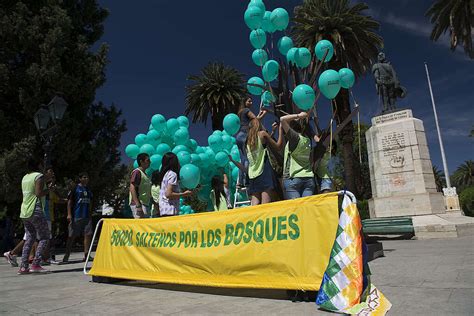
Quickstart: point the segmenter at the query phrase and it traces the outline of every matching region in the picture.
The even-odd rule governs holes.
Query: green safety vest
[[[329,151],[326,151],[324,155],[321,159],[319,164],[317,168],[317,174],[320,179],[330,178],[328,170],[328,166],[331,156]]]
[[[37,172],[33,172],[28,174],[23,177],[22,182],[22,186],[23,200],[22,199],[20,218],[29,218],[33,215],[38,198],[35,193],[35,179],[42,174]],[[45,197],[41,197],[40,201],[42,208],[45,204]]]
[[[158,185],[152,185],[151,188],[151,196],[154,202],[157,203],[159,202],[160,188],[160,186]],[[154,209],[154,204],[153,207]]]
[[[215,191],[213,190],[211,190],[210,196],[213,206],[214,211],[217,211],[228,210],[227,203],[226,199],[221,195],[220,196],[220,201],[219,208],[217,207],[216,202],[215,195]]]
[[[264,164],[266,153],[266,148],[263,148],[262,144],[259,137],[257,137],[257,145],[256,147],[252,152],[249,146],[247,144],[247,156],[249,163],[248,175],[250,179],[254,179],[261,175],[263,172],[264,168]]]
[[[151,205],[150,204],[151,192],[151,182],[148,176],[139,168],[138,168],[134,170],[139,170],[141,174],[141,179],[140,184],[138,188],[137,197],[141,204],[147,206]],[[129,203],[131,204],[133,201],[132,196],[130,191],[129,196]]]
[[[284,164],[286,167],[289,162],[289,178],[294,178],[313,177],[314,175],[313,170],[312,172],[310,157],[311,149],[310,138],[300,135],[299,136],[299,141],[294,151],[290,152],[289,149],[289,143],[286,144],[285,149],[285,153]]]

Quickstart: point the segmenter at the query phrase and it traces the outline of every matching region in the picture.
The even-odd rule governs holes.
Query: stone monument
[[[442,194],[437,191],[424,129],[422,121],[413,117],[411,110],[406,109],[372,118],[372,126],[366,133],[368,155],[372,192],[373,197],[369,201],[370,217],[386,217],[433,214],[445,212],[444,200]]]

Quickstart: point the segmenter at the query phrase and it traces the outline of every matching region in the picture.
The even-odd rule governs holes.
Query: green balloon
[[[156,114],[152,116],[151,123],[154,129],[158,131],[162,131],[166,129],[166,120],[164,116],[160,114]]]
[[[180,182],[182,186],[189,189],[193,189],[196,188],[199,183],[200,175],[200,170],[196,165],[192,164],[186,164],[180,168]]]
[[[299,68],[304,68],[310,65],[311,59],[312,56],[310,51],[307,48],[303,47],[302,48],[298,48],[298,49],[295,53],[294,57],[296,64]]]
[[[304,84],[299,84],[294,90],[292,95],[292,99],[293,101],[301,110],[306,111],[310,109],[314,105],[315,99],[315,93],[313,89],[313,88],[308,85]]]
[[[150,156],[154,154],[155,152],[155,148],[150,144],[145,144],[140,147],[140,153],[145,153],[149,155]]]
[[[266,82],[270,82],[274,80],[278,77],[279,69],[279,63],[274,60],[268,60],[264,65],[262,69],[262,75],[264,79]]]
[[[126,155],[130,158],[135,160],[140,151],[140,147],[139,147],[135,144],[130,144],[126,146],[125,151]]]
[[[295,55],[298,49],[299,48],[294,47],[290,49],[289,49],[286,56],[288,64],[292,64],[296,65],[295,59]]]
[[[251,29],[257,29],[261,27],[263,19],[264,13],[265,11],[260,8],[260,7],[252,5],[248,7],[244,14],[244,20],[247,26]]]
[[[192,152],[196,151],[198,145],[196,141],[197,140],[191,139],[190,139],[185,143],[186,147],[188,147],[191,151]]]
[[[151,168],[155,170],[159,170],[159,169],[161,165],[162,159],[162,155],[157,154],[153,154],[150,158],[151,163],[150,166]]]
[[[185,165],[191,163],[191,154],[186,151],[181,151],[177,153],[177,155],[180,165]]]
[[[159,132],[154,129],[150,130],[149,131],[147,134],[147,139],[149,143],[155,147],[161,142],[161,136],[160,132]]]
[[[265,91],[262,95],[262,100],[264,104],[269,104],[276,101],[276,99],[274,95],[269,91]]]
[[[250,0],[249,5],[248,3],[248,7],[252,6],[256,6],[260,8],[261,10],[265,11],[265,9],[266,9],[264,4],[262,0]]]
[[[262,21],[262,25],[261,27],[265,32],[270,33],[274,33],[276,30],[276,28],[271,21],[271,11],[266,11],[264,14],[263,20]]]
[[[178,122],[180,127],[184,127],[188,128],[189,126],[189,121],[187,117],[185,116],[179,116],[177,119]]]
[[[249,38],[250,41],[253,47],[257,49],[260,49],[264,47],[266,43],[266,36],[265,32],[261,29],[258,29],[251,31]]]
[[[341,87],[348,89],[352,87],[354,84],[355,80],[355,76],[352,70],[348,68],[343,68],[338,71],[340,80],[340,83]]]
[[[189,139],[189,133],[187,128],[185,127],[181,127],[175,132],[174,136],[174,140],[176,145],[184,145]]]
[[[318,86],[321,92],[326,98],[330,99],[334,99],[337,95],[339,92],[341,87],[339,73],[334,70],[331,69],[324,71],[320,76],[318,80]]]
[[[164,143],[160,143],[156,148],[156,154],[163,155],[169,152],[171,152],[171,148],[168,144]]]
[[[137,136],[136,134],[135,141],[136,145],[140,147],[142,146],[148,142],[147,136],[144,134],[138,134]]]
[[[285,9],[281,8],[277,8],[273,10],[271,14],[270,19],[272,23],[276,28],[278,30],[282,31],[286,29],[289,23],[289,15],[287,11]]]
[[[226,115],[223,121],[223,126],[225,130],[229,135],[233,135],[237,133],[240,129],[240,119],[237,114],[231,113]]]
[[[227,154],[223,152],[218,152],[215,157],[217,165],[220,167],[224,167],[225,166],[229,163],[229,159],[228,154]]]
[[[266,51],[262,49],[255,49],[252,54],[252,59],[254,63],[258,66],[263,66],[268,59],[268,55]]]
[[[185,151],[189,153],[189,150],[186,146],[182,145],[178,145],[171,151],[176,154],[177,154],[182,151]]]
[[[333,56],[334,52],[334,48],[331,42],[327,40],[321,40],[316,44],[315,49],[315,54],[317,58],[321,61],[326,53],[327,50],[328,52],[325,59],[324,58],[324,62],[327,62],[331,60]]]
[[[252,84],[256,84],[261,86],[265,86],[265,84],[263,80],[261,78],[257,77],[253,77],[249,79],[247,83],[247,89],[252,95],[256,95],[260,96],[263,93],[264,89],[258,86],[249,85]]]
[[[280,38],[279,42],[278,40],[277,46],[279,51],[282,55],[286,56],[289,50],[294,47],[294,44],[291,38],[287,36],[283,36],[285,37]]]
[[[169,135],[172,136],[174,135],[177,130],[178,130],[180,126],[178,120],[174,118],[170,118],[166,123],[167,130]]]

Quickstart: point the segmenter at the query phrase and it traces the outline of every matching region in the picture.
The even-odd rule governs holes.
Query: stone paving
[[[303,315],[336,315],[319,310],[313,302],[294,303],[286,299],[285,291],[263,290],[242,290],[170,285],[141,282],[123,282],[115,284],[105,284],[93,283],[89,276],[83,275],[81,262],[49,267],[51,273],[44,275],[28,275],[20,276],[16,274],[17,268],[13,268],[1,257],[0,266],[0,314],[17,315],[45,314],[50,315],[90,315],[103,314],[112,315],[135,314],[139,315],[176,314],[180,315],[193,314],[205,315],[212,314],[224,314],[269,315],[280,314]],[[420,240],[384,240],[385,257],[376,259],[370,263],[373,283],[386,295],[393,305],[390,315],[474,315],[474,238],[470,236],[461,238]],[[72,255],[72,260],[81,258],[81,252]]]

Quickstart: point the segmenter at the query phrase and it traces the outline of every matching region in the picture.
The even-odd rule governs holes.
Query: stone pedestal
[[[445,201],[446,210],[449,211],[461,211],[460,206],[459,199],[455,187],[452,187],[448,188],[443,188],[443,192]]]
[[[435,214],[445,212],[444,200],[442,194],[437,192],[426,138],[422,121],[413,117],[412,111],[407,109],[379,116],[372,118],[372,126],[366,133],[371,184],[373,198],[369,200],[370,218]]]

